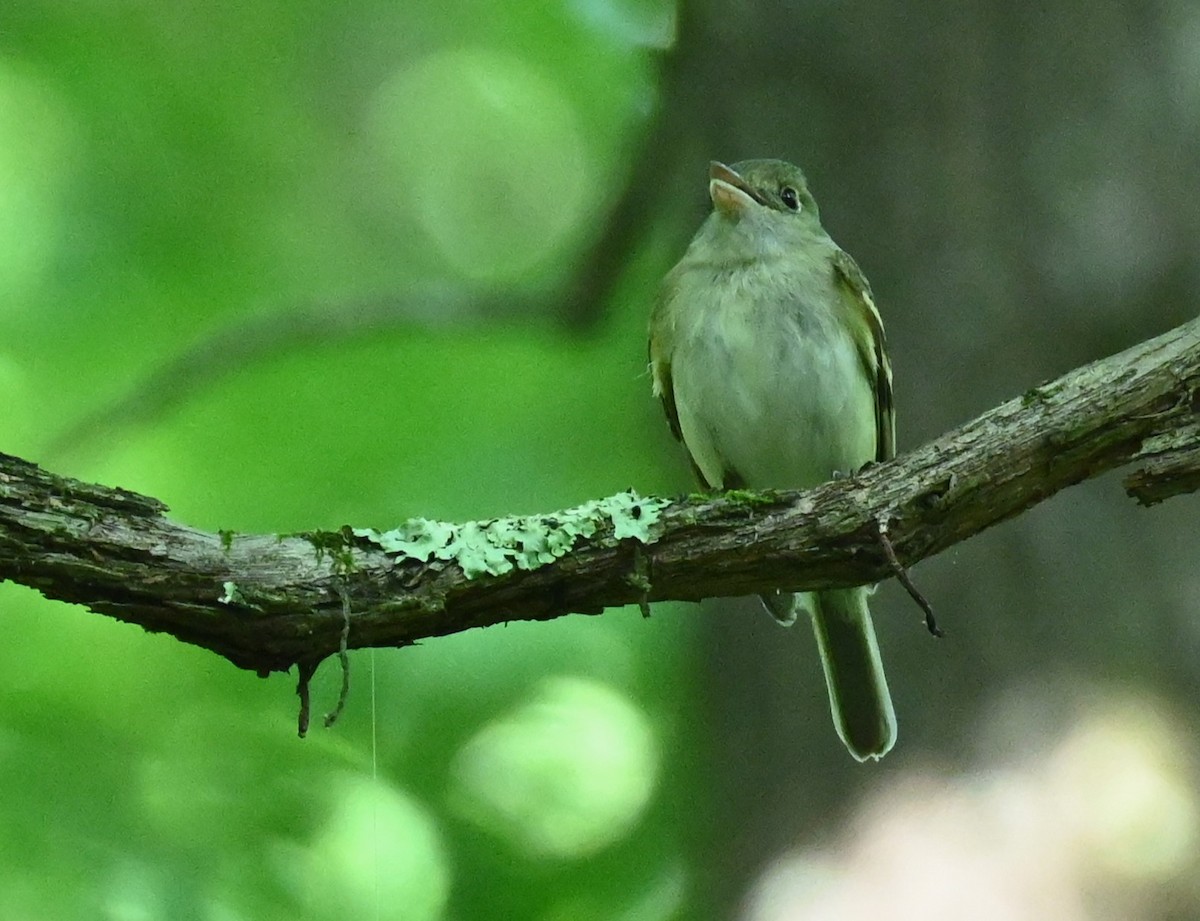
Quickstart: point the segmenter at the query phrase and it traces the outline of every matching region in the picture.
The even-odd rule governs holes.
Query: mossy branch
[[[1128,482],[1131,493],[1148,502],[1197,488],[1200,453],[1200,324],[1198,320],[1027,392],[915,451],[810,491],[646,500],[627,494],[551,515],[458,525],[416,521],[386,535],[357,529],[289,536],[207,533],[171,521],[162,502],[129,492],[58,477],[18,458],[0,454],[0,577],[33,587],[48,596],[212,650],[242,667],[265,673],[298,664],[308,669],[341,647],[344,627],[343,592],[353,601],[348,647],[401,646],[426,638],[514,620],[546,620],[574,612],[592,614],[626,603],[748,594],[776,587],[798,590],[878,581],[893,574],[878,534],[884,529],[900,561],[909,566],[1014,515],[1068,486],[1133,462],[1141,466]]]

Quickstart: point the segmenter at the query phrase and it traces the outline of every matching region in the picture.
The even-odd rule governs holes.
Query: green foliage
[[[570,338],[551,317],[519,308],[564,281],[604,213],[653,98],[654,50],[669,41],[670,7],[646,0],[585,8],[478,3],[77,6],[34,0],[3,19],[0,76],[0,447],[70,474],[162,497],[176,519],[219,532],[224,551],[243,533],[304,532],[319,553],[346,556],[347,526],[412,520],[378,539],[412,555],[452,553],[473,572],[538,565],[602,528],[618,539],[649,540],[657,506],[630,493],[579,505],[634,483],[645,493],[672,491],[684,478],[660,460],[666,437],[643,375],[645,314],[660,263],[647,267],[598,336]],[[353,655],[350,707],[335,729],[296,740],[294,681],[245,675],[205,653],[5,584],[0,605],[10,642],[0,652],[0,798],[0,918],[614,917],[663,891],[648,919],[676,917],[696,900],[686,828],[663,804],[702,782],[683,767],[700,731],[677,725],[687,694],[687,620],[623,613],[473,632],[402,650]],[[47,447],[75,421],[134,392],[154,371],[212,335],[233,330],[235,344],[163,381],[107,428],[52,456]],[[412,307],[409,319],[340,338],[359,305],[393,298]],[[452,307],[481,293],[516,305],[504,322]],[[313,681],[314,708],[333,706],[340,679],[328,668]],[[311,306],[327,304],[330,334],[293,335]],[[436,521],[493,519],[480,533],[448,532]],[[499,515],[576,506],[556,521]],[[214,585],[226,603],[246,603],[247,586]]]

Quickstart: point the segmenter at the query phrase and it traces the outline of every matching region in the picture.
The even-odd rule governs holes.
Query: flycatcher
[[[714,161],[709,170],[709,193],[714,207],[679,262],[666,277],[650,323],[649,354],[654,393],[661,398],[673,434],[684,443],[697,476],[708,488],[807,488],[895,455],[892,379],[882,324],[867,281],[856,263],[827,235],[801,169],[779,160],[748,160],[729,167]],[[878,759],[890,750],[896,738],[896,722],[867,602],[869,586],[796,594],[777,592],[762,596],[763,603],[780,624],[791,625],[802,608],[812,620],[825,676],[836,731],[857,760]]]

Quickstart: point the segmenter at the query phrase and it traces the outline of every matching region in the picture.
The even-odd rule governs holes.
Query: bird
[[[896,453],[892,376],[882,321],[867,279],[852,258],[827,234],[802,169],[780,159],[753,159],[729,165],[710,163],[708,190],[713,207],[676,265],[666,274],[651,315],[648,353],[653,392],[660,399],[673,435],[682,442],[701,485],[717,490],[745,488],[801,489],[856,472],[869,463],[889,460]],[[782,625],[794,624],[799,611],[807,611],[814,629],[835,729],[850,754],[858,761],[879,760],[894,746],[898,726],[868,605],[873,586],[861,586],[795,594],[778,590],[761,596],[764,606]]]

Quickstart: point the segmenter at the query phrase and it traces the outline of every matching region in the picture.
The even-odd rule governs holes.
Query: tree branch
[[[344,530],[293,536],[210,534],[170,521],[158,500],[53,475],[17,458],[0,455],[0,577],[33,587],[46,595],[201,646],[259,673],[315,664],[340,649],[344,626],[343,589],[352,606],[348,648],[408,645],[416,640],[514,620],[548,620],[571,612],[598,613],[607,607],[649,601],[749,594],[775,587],[796,590],[873,582],[894,572],[878,538],[882,526],[899,560],[910,566],[1083,480],[1138,460],[1148,464],[1133,484],[1158,482],[1161,457],[1195,457],[1200,444],[1200,324],[1199,320],[1031,390],[917,450],[809,491],[695,496],[669,501],[622,497],[554,515],[452,526],[420,521],[390,534]],[[1178,477],[1165,495],[1183,491]]]
[[[1144,466],[1125,479],[1126,491],[1143,505],[1150,506],[1171,497],[1200,489],[1200,421],[1160,436],[1143,446],[1142,455]],[[1193,405],[1193,410],[1200,420],[1200,405]]]

